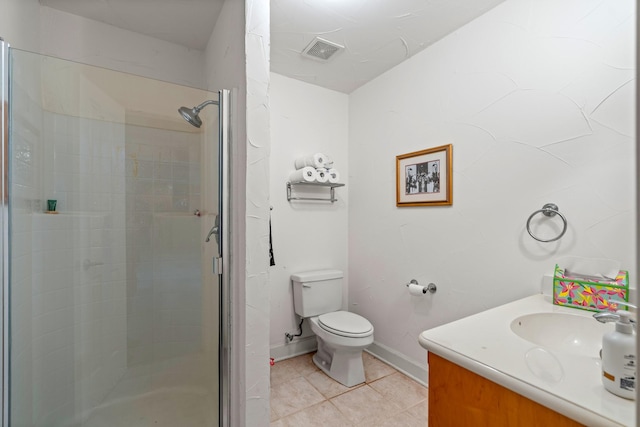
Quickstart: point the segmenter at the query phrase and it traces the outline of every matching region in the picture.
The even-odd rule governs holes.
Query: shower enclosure
[[[226,326],[228,270],[221,261],[227,244],[227,155],[229,91],[209,92],[13,49],[3,44],[0,51],[9,64],[8,83],[3,83],[3,198],[4,292],[3,413],[5,426],[77,427],[200,426],[226,425],[228,355]],[[186,122],[177,111],[181,105],[199,105],[205,101],[212,105],[200,113],[201,129]]]

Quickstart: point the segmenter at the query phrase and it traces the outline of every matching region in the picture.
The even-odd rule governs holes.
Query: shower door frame
[[[1,230],[0,240],[2,255],[0,259],[0,273],[2,277],[2,303],[0,307],[0,328],[2,332],[2,350],[0,354],[0,361],[2,368],[2,385],[0,392],[2,426],[9,427],[9,395],[8,391],[9,383],[9,312],[8,308],[9,296],[9,282],[8,271],[9,261],[8,238],[9,227],[8,220],[8,157],[9,135],[9,44],[0,37],[0,141],[1,145],[0,176],[0,201],[1,205],[0,218]]]
[[[231,118],[231,90],[224,89],[219,91],[219,127],[218,150],[218,210],[220,217],[219,242],[219,254],[222,264],[222,269],[219,273],[218,285],[219,289],[219,320],[218,383],[219,387],[218,396],[219,427],[230,427],[230,416],[231,340],[231,319],[230,240],[230,183],[229,179],[230,173],[229,167],[230,163],[229,145],[231,136],[230,128]]]

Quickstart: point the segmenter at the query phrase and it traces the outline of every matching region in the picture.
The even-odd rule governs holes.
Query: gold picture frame
[[[400,207],[423,206],[437,206],[452,205],[452,144],[441,146],[396,156],[396,205]]]

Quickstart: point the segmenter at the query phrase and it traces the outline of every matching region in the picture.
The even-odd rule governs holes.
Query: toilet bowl
[[[301,317],[309,319],[311,327],[317,338],[318,351],[313,357],[313,361],[322,371],[335,380],[348,387],[352,387],[365,381],[362,353],[363,349],[373,343],[373,327],[369,321],[362,316],[342,310],[342,272],[338,270],[317,270],[295,274],[291,276],[293,287],[295,313]]]
[[[344,311],[337,311],[310,318],[311,329],[315,334],[317,339],[318,351],[313,357],[314,364],[332,378],[344,385],[350,387],[365,382],[365,377],[361,351],[373,343],[373,326],[364,318],[356,314]]]

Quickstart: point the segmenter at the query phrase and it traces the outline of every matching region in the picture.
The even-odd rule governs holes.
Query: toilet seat
[[[343,311],[338,311],[327,313],[318,316],[318,323],[321,328],[329,332],[340,336],[356,338],[370,336],[373,332],[373,327],[367,319],[354,313]]]

